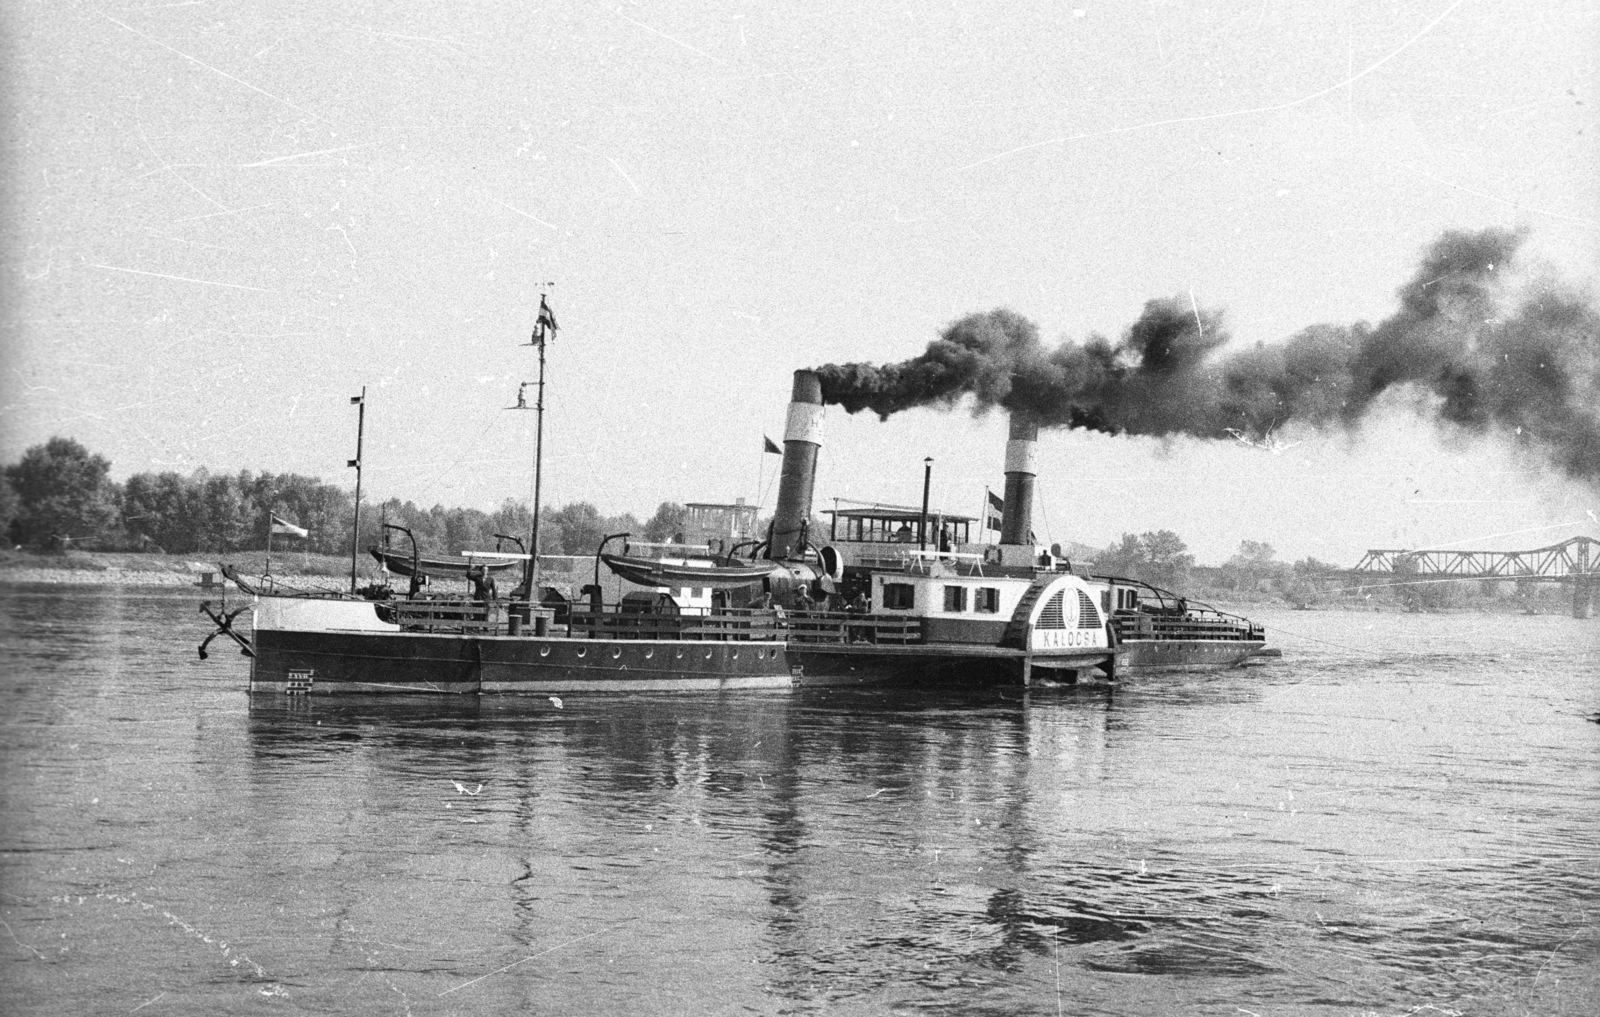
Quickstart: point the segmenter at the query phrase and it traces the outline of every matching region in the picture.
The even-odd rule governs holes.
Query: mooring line
[[[1273,625],[1273,630],[1298,638],[1359,653],[1364,653],[1380,659],[1396,656],[1425,656],[1414,651],[1397,650],[1386,653],[1340,643],[1306,635],[1287,629],[1280,625]]]

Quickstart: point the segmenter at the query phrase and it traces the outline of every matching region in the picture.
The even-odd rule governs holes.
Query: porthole
[[[739,651],[735,650],[732,654],[732,659],[736,660],[740,657]]]
[[[654,650],[653,648],[647,648],[644,653],[645,659],[653,659]]]
[[[713,654],[712,650],[708,649],[705,653],[705,659],[708,660],[712,659]]]
[[[684,651],[682,649],[678,649],[675,653],[676,659],[682,659],[684,655]]]
[[[576,654],[577,657],[582,658],[586,656],[587,648],[581,647],[577,649]]]
[[[551,651],[549,645],[544,645],[539,648],[539,653],[541,657],[548,657]]]
[[[614,647],[611,655],[613,659],[619,659],[622,653],[621,648],[619,647]]]

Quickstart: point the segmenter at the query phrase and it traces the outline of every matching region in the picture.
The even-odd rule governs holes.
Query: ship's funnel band
[[[823,439],[823,405],[798,401],[789,403],[784,437],[785,441],[804,441],[821,446]]]
[[[1024,473],[1037,476],[1036,460],[1037,441],[1013,438],[1007,441],[1005,458],[1004,473]]]

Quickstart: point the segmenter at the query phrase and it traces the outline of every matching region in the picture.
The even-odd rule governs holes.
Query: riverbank
[[[40,553],[21,550],[0,550],[0,584],[27,584],[134,587],[192,588],[198,592],[212,589],[220,594],[223,581],[219,562],[191,556],[155,553],[78,551]],[[342,591],[349,589],[351,560],[347,557],[299,553],[272,555],[270,574],[291,587]],[[570,599],[578,599],[583,585],[592,581],[591,558],[570,556],[542,556],[541,586],[554,586]],[[221,558],[247,576],[258,576],[267,571],[266,554],[261,551],[230,552]],[[376,561],[365,554],[357,563],[357,586],[385,581]],[[599,576],[607,597],[613,600],[638,587],[606,573]],[[465,596],[465,580],[453,580]],[[208,576],[217,587],[202,586]],[[512,583],[502,583],[502,594]]]
[[[0,552],[0,583],[37,583],[61,585],[199,587],[208,573],[212,581],[221,583],[220,564],[189,556],[150,553],[73,551],[48,553],[9,550]],[[289,582],[328,583],[336,579],[348,583],[350,560],[345,557],[290,553],[273,555],[272,574]],[[230,553],[226,559],[248,573],[261,573],[266,567],[266,555],[260,551]],[[362,583],[377,578],[376,566],[359,570]]]

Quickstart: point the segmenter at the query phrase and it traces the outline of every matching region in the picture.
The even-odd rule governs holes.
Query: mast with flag
[[[357,563],[360,527],[361,488],[362,470],[362,449],[364,429],[365,396],[366,386],[362,387],[361,395],[350,398],[351,403],[358,406],[358,434],[356,458],[348,460],[347,466],[356,469],[356,480],[351,547],[351,569],[350,578],[352,595],[357,591]]]
[[[270,577],[272,546],[272,538],[274,534],[303,538],[307,538],[309,534],[308,530],[282,519],[273,511],[269,507],[269,524],[267,536],[265,572],[266,576]]]
[[[546,299],[547,294],[541,293],[539,311],[529,345],[537,347],[539,352],[539,369],[534,408],[536,412],[536,436],[533,505],[528,564],[525,573],[526,596],[531,605],[538,602],[539,545],[542,469],[542,431],[544,404],[546,345],[560,328]],[[519,407],[525,408],[521,391],[519,389]]]
[[[985,487],[985,501],[983,507],[983,528],[987,539],[987,530],[994,530],[999,531],[1003,529],[1004,499],[994,494],[990,489]]]

